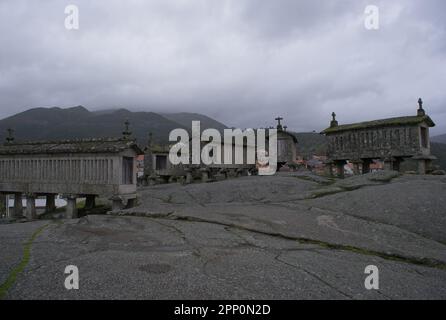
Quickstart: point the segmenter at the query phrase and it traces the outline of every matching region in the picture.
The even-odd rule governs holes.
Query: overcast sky
[[[70,1],[58,0],[0,0],[0,119],[33,107],[68,106],[83,105],[91,110],[120,107],[136,110],[168,112],[184,111],[204,113],[230,126],[245,128],[273,125],[276,115],[283,116],[289,128],[298,131],[321,130],[329,124],[331,111],[335,111],[339,122],[344,123],[415,114],[419,97],[423,97],[425,109],[437,124],[433,134],[446,133],[446,0],[394,0],[390,1],[326,0],[119,0]],[[379,7],[380,23],[378,31],[364,28],[365,7],[371,4]],[[66,30],[64,7],[73,3],[79,7],[79,30]]]

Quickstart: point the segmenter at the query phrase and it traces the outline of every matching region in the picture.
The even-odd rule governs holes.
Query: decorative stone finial
[[[14,131],[12,128],[8,128],[7,130],[8,134],[6,138],[6,143],[9,143],[7,144],[13,143],[14,139],[15,139],[13,135]]]
[[[419,107],[417,111],[417,116],[425,116],[425,112],[423,108],[423,101],[420,97],[418,100],[418,103]]]
[[[284,131],[288,130],[287,129],[287,126],[283,126]]]
[[[130,123],[128,119],[124,122],[125,126],[125,130],[122,132],[124,140],[125,139],[129,139],[132,133],[133,132],[129,131],[129,127]]]
[[[277,121],[278,121],[277,128],[276,126],[277,130],[282,130],[281,120],[283,120],[283,119],[282,117],[278,117],[274,119]]]
[[[330,123],[330,127],[334,127],[338,126],[338,123],[336,119],[336,116],[335,112],[332,112],[332,119]]]

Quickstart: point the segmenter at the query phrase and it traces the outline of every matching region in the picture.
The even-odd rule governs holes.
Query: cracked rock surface
[[[22,244],[37,227],[49,224],[33,242],[29,263],[6,294],[7,299],[294,299],[446,299],[446,179],[440,176],[399,176],[392,171],[355,177],[340,181],[299,173],[288,173],[270,177],[246,177],[211,183],[186,185],[172,184],[160,185],[139,189],[139,206],[107,215],[93,215],[74,220],[44,221],[0,225],[0,238],[5,249],[0,252],[0,283],[5,280],[22,255]],[[80,275],[80,290],[66,290],[64,269],[67,265],[77,265]],[[367,290],[364,285],[366,265],[376,265],[379,270],[379,290]]]

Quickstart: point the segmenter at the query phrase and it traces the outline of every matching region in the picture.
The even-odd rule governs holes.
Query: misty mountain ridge
[[[168,135],[173,129],[182,128],[190,131],[192,121],[199,120],[201,124],[201,129],[214,128],[222,132],[227,126],[203,114],[182,112],[176,113],[161,113],[138,111],[134,112],[123,108],[109,109],[90,111],[82,106],[67,108],[53,107],[47,108],[41,107],[28,110],[0,120],[0,141],[4,141],[6,137],[8,128],[13,128],[16,141],[30,141],[111,137],[120,137],[124,128],[124,122],[129,119],[130,125],[130,130],[137,141],[142,147],[146,146],[149,132],[153,134],[154,142],[162,144],[168,143]],[[325,155],[327,147],[325,136],[315,132],[293,132],[298,140],[298,154],[308,159],[313,155]],[[439,158],[435,163],[440,164],[442,168],[446,168],[446,134],[432,137],[432,153]]]
[[[4,141],[7,129],[11,127],[14,131],[14,136],[17,141],[32,140],[48,140],[114,137],[119,137],[124,129],[124,121],[129,120],[131,133],[141,145],[146,145],[149,132],[152,132],[154,141],[158,143],[167,143],[169,134],[173,129],[180,128],[190,130],[192,120],[200,120],[202,129],[210,128],[225,129],[225,125],[207,116],[196,113],[179,113],[161,114],[153,112],[145,112],[141,111],[133,112],[123,108],[91,111],[82,106],[67,108],[54,107],[46,108],[42,107],[30,109],[7,118],[0,120],[0,139]]]
[[[443,135],[439,135],[431,137],[431,141],[433,142],[440,143],[446,143],[446,134],[441,134]]]

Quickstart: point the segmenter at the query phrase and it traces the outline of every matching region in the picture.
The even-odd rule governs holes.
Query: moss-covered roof
[[[326,134],[350,130],[356,130],[368,128],[379,127],[393,126],[408,125],[415,125],[424,122],[426,122],[428,126],[432,127],[436,125],[428,115],[424,116],[411,116],[399,117],[384,119],[362,122],[350,124],[340,125],[334,127],[330,127],[322,131],[321,133]]]
[[[138,154],[143,154],[142,150],[137,146],[135,140],[130,140],[119,138],[99,138],[95,139],[62,140],[58,141],[39,141],[6,143],[0,146],[0,155],[27,154],[45,154],[68,153],[118,153],[130,148],[134,150]]]
[[[163,144],[165,145],[157,144],[153,144],[150,148],[152,153],[169,153],[171,146],[175,145],[173,144]],[[148,146],[143,150],[147,151],[149,147]]]
[[[278,129],[278,135],[283,134],[283,135],[287,135],[291,137],[293,139],[294,143],[298,143],[297,134],[297,133],[290,131],[281,130],[279,131]]]

